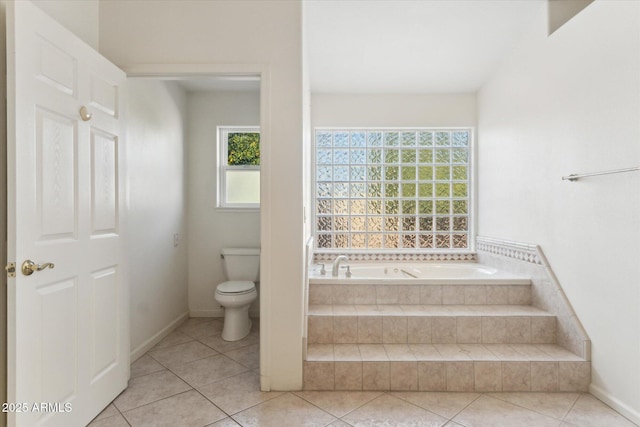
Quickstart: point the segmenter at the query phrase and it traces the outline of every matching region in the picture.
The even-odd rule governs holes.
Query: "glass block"
[[[330,131],[317,131],[316,134],[316,146],[319,147],[331,147],[332,145],[332,132]]]
[[[371,163],[378,164],[382,162],[382,150],[380,149],[370,149],[368,150],[367,151],[367,158],[369,163]]]
[[[436,197],[450,197],[450,184],[448,183],[438,183],[435,185],[436,189]]]
[[[378,232],[382,231],[383,218],[378,216],[374,216],[376,217],[368,217],[368,231],[372,232]]]
[[[418,185],[418,197],[423,198],[433,197],[433,184],[429,183],[421,183],[419,184]]]
[[[399,195],[399,184],[385,184],[385,197],[398,197]]]
[[[402,247],[405,248],[415,248],[416,246],[416,234],[402,234]]]
[[[347,183],[335,183],[334,186],[334,197],[339,198],[345,198],[349,197],[349,184]]]
[[[450,235],[448,234],[436,234],[436,248],[449,248],[451,247],[450,240]]]
[[[433,248],[434,246],[434,239],[432,234],[420,234],[419,237],[419,247],[422,248]]]
[[[422,149],[418,150],[418,163],[423,164],[429,163],[433,163],[433,150],[429,149]]]
[[[452,169],[452,178],[455,180],[467,180],[467,166],[453,166]]]
[[[317,183],[316,194],[317,198],[328,198],[332,196],[332,186],[334,186],[330,183]]]
[[[387,146],[398,146],[399,142],[399,137],[398,132],[385,132],[384,135],[384,145]]]
[[[317,219],[316,230],[321,231],[331,231],[332,229],[332,217],[328,216],[318,216]]]
[[[450,227],[450,218],[448,217],[437,217],[436,220],[436,231],[449,231]]]
[[[397,200],[385,200],[385,214],[390,215],[399,214],[399,201]]]
[[[432,231],[433,229],[433,217],[420,217],[419,220],[419,230],[422,231]]]
[[[459,249],[467,248],[468,246],[468,242],[467,235],[465,234],[453,234],[452,238],[453,242],[453,248]]]
[[[349,167],[347,166],[335,166],[334,169],[334,180],[337,181],[348,181],[349,179]]]
[[[433,201],[431,200],[420,200],[418,203],[418,213],[421,214],[433,214]]]
[[[351,200],[350,205],[350,213],[353,215],[361,214],[365,214],[366,212],[366,204],[365,200]]]
[[[398,248],[399,246],[399,235],[395,234],[385,234],[384,237],[384,247],[387,248]]]
[[[465,183],[454,183],[453,185],[452,183],[453,191],[453,196],[456,197],[466,197],[467,195],[467,184]]]
[[[337,214],[348,214],[349,212],[349,200],[339,199],[334,201],[334,213]]]
[[[449,146],[450,146],[451,142],[450,141],[450,136],[449,132],[436,132],[435,137],[436,146],[444,147]]]
[[[367,145],[370,147],[378,147],[382,146],[382,132],[367,132]]]
[[[329,199],[319,199],[316,203],[316,212],[319,214],[332,214],[333,200]]]
[[[334,150],[334,164],[343,164],[348,165],[349,163],[349,150],[347,149],[338,149]]]
[[[339,132],[335,132],[334,135],[334,147],[349,147],[349,132],[345,132],[341,131]]]
[[[415,215],[410,217],[403,217],[402,220],[402,230],[405,231],[415,231],[416,229],[416,219]]]
[[[366,184],[364,183],[352,183],[350,186],[350,196],[353,198],[365,198],[366,196]]]
[[[318,248],[324,249],[328,249],[332,248],[331,237],[333,237],[329,234],[318,234]]]
[[[416,133],[414,132],[402,132],[401,135],[401,142],[402,146],[408,147],[412,147],[416,145]]]
[[[353,234],[352,235],[351,244],[351,248],[357,249],[361,249],[366,248],[366,234],[362,233],[355,233]]]
[[[317,164],[332,164],[333,162],[333,154],[332,156],[333,151],[330,149],[318,149],[317,152],[316,160]]]
[[[456,231],[467,231],[468,229],[468,221],[467,217],[454,217],[453,220],[453,230]]]
[[[415,215],[416,211],[416,201],[414,200],[403,200],[402,203],[402,213],[406,215]]]
[[[448,166],[437,166],[435,169],[436,180],[444,180],[449,181],[450,179],[450,169],[452,169]]]
[[[338,217],[334,217],[334,230],[339,231],[348,231],[349,229],[349,217],[347,216],[336,216]]]
[[[452,149],[451,152],[451,159],[452,163],[462,163],[466,164],[468,161],[468,150],[466,149]]]
[[[352,166],[350,169],[350,177],[352,181],[365,181],[366,177],[365,173],[366,171],[366,167],[364,166]]]
[[[352,132],[351,135],[351,147],[365,147],[365,136],[366,136],[365,132]]]
[[[382,197],[382,184],[380,183],[369,183],[367,189],[368,187],[368,197],[373,197],[378,198]]]
[[[408,198],[406,197],[408,197],[412,198],[416,196],[416,184],[410,183],[412,184],[402,184],[402,197]]]
[[[452,137],[452,145],[456,147],[465,147],[469,146],[470,135],[468,131],[463,131],[461,132],[453,132]]]
[[[351,164],[365,164],[366,162],[366,150],[362,149],[352,149],[351,152]]]
[[[450,212],[450,202],[447,200],[437,200],[436,203],[436,214],[442,214],[442,215],[451,213]]]
[[[416,179],[416,167],[414,166],[402,166],[401,169],[401,179],[405,181],[412,181]]]
[[[414,150],[406,150],[406,149],[401,151],[401,159],[402,163],[415,164],[416,160],[416,151]]]
[[[330,166],[320,166],[318,167],[317,168],[317,181],[331,181],[333,177],[333,168]]]
[[[398,180],[399,176],[399,167],[395,166],[386,166],[385,169],[385,176],[386,180]]]
[[[368,170],[368,176],[370,181],[373,181],[382,180],[382,167],[376,167],[378,166],[374,167],[369,167]]]
[[[394,232],[399,231],[399,217],[393,216],[389,217],[385,217],[385,221],[384,225],[385,227],[385,231],[390,232]]]
[[[351,219],[351,231],[365,231],[366,229],[366,217],[362,216],[352,216]]]
[[[382,248],[382,235],[380,234],[369,234],[368,237],[368,248],[371,248],[378,249]]]
[[[386,149],[384,153],[384,158],[386,163],[397,163],[399,160],[399,150],[395,149]]]
[[[367,213],[371,215],[378,215],[383,213],[383,201],[381,200],[368,200],[367,203]]]
[[[432,180],[433,178],[433,167],[431,166],[419,166],[418,169],[418,179],[421,180]]]
[[[336,234],[335,237],[335,248],[345,248],[345,249],[349,247],[349,235],[347,234]]]
[[[468,208],[467,201],[465,200],[454,200],[453,203],[453,213],[456,214],[467,214],[468,212]]]
[[[420,146],[433,146],[433,133],[431,132],[419,132],[418,137],[418,142]]]
[[[436,163],[444,164],[448,164],[450,161],[450,150],[446,149],[437,149],[435,155]]]

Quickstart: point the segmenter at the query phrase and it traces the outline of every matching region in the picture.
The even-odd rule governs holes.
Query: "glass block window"
[[[315,246],[319,250],[468,250],[470,246],[470,187],[471,129],[408,129],[386,130],[356,129],[340,130],[315,129]]]

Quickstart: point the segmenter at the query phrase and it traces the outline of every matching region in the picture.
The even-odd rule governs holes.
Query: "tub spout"
[[[344,261],[348,261],[348,258],[344,255],[339,255],[334,261],[332,267],[332,277],[338,277],[339,267],[340,267],[340,263]]]

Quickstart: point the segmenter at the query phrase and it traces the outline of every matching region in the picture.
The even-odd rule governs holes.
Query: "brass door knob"
[[[21,268],[23,275],[28,276],[32,274],[37,271],[41,271],[47,268],[53,269],[55,266],[54,264],[49,262],[39,265],[34,262],[30,260],[27,260],[22,263]]]

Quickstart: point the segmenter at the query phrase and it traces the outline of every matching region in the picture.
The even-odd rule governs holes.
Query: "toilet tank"
[[[223,260],[223,267],[225,276],[229,280],[247,280],[255,282],[259,280],[259,262],[260,248],[223,248],[221,252]]]

